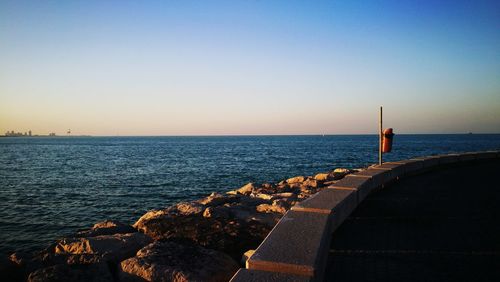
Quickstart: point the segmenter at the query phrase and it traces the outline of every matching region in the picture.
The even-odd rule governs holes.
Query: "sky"
[[[384,106],[384,126],[394,128],[395,133],[500,133],[500,1],[249,1],[7,1],[0,3],[0,132],[32,130],[34,134],[65,133],[112,136],[119,135],[222,135],[273,134],[364,134],[377,132],[379,107]]]

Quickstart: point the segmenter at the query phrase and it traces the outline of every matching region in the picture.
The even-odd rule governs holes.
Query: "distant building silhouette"
[[[14,130],[10,131],[11,132],[7,131],[5,134],[5,136],[15,137],[26,136],[27,136],[27,133],[24,133],[24,134],[20,132],[14,132]]]
[[[52,136],[57,136],[56,133],[52,132],[47,135],[42,135],[32,134],[34,133],[30,130],[26,132],[16,132],[13,130],[5,132],[5,136],[8,137],[33,137]],[[71,133],[69,129],[68,132],[69,135]]]

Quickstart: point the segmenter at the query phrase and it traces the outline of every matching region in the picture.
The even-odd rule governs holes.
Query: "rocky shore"
[[[0,271],[3,281],[200,281],[228,281],[244,263],[245,259],[262,241],[287,210],[294,205],[352,172],[347,169],[336,169],[332,171],[311,176],[298,176],[273,184],[268,183],[259,185],[249,183],[238,189],[223,194],[215,193],[196,201],[182,202],[164,209],[149,211],[131,226],[114,221],[107,221],[98,223],[88,230],[84,230],[58,240],[43,250],[32,254],[15,253],[6,258],[1,258]]]

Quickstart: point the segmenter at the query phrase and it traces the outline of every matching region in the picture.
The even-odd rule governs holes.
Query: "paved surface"
[[[326,272],[325,281],[500,281],[500,161],[444,169],[404,179],[367,197],[333,235],[331,243]]]

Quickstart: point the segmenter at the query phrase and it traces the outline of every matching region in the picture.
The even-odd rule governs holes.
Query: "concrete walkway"
[[[325,281],[500,281],[500,160],[494,162],[442,169],[406,178],[368,196],[334,233],[332,238],[325,276]]]

